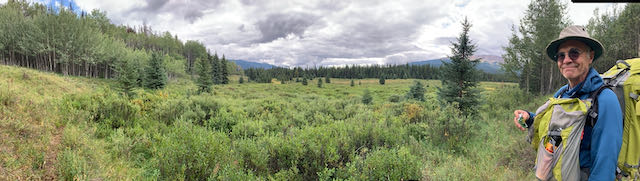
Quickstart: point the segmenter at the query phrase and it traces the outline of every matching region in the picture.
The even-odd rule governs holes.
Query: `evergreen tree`
[[[372,103],[372,99],[373,99],[369,90],[367,88],[366,90],[365,88],[364,93],[362,97],[362,103],[365,104],[370,104]]]
[[[117,67],[117,71],[118,75],[117,79],[123,92],[128,96],[131,96],[132,94],[131,90],[137,86],[139,77],[138,76],[139,74],[132,61],[126,61],[126,60],[120,62],[120,66]]]
[[[355,80],[351,79],[350,86],[353,87],[355,86],[354,81]]]
[[[303,77],[302,81],[302,85],[306,85],[304,86],[308,85],[308,82],[306,77]]]
[[[154,52],[152,55],[150,62],[149,60],[149,65],[147,66],[145,80],[145,87],[151,89],[159,89],[163,88],[166,84],[167,80],[167,74],[164,68],[164,65],[161,58],[159,54]]]
[[[319,88],[322,88],[322,78],[318,78],[317,85]]]
[[[208,56],[211,62],[212,69],[212,73],[211,76],[214,84],[220,84],[222,83],[222,79],[221,78],[222,72],[220,64],[221,64],[219,58],[217,54],[215,54],[212,56],[210,55]]]
[[[229,78],[228,80],[229,73],[228,69],[227,64],[228,63],[224,55],[223,56],[220,62],[221,70],[221,77],[220,77],[222,85],[223,84],[228,84],[229,82]]]
[[[239,79],[239,84],[243,84],[244,82],[244,78],[241,76]]]
[[[408,99],[415,99],[420,101],[424,101],[425,99],[424,95],[425,91],[425,89],[421,83],[420,81],[415,80],[414,83],[415,84],[411,86],[409,92],[407,92],[406,97]]]
[[[204,92],[210,92],[212,83],[213,83],[211,77],[210,78],[211,72],[211,64],[207,61],[209,60],[197,58],[196,61],[195,69],[198,76],[196,80],[196,83],[199,88],[199,93]]]
[[[384,76],[381,76],[379,79],[379,84],[384,85],[385,84],[385,80]]]
[[[325,83],[331,83],[330,79],[330,75],[328,74],[325,79]]]
[[[476,50],[476,45],[472,44],[471,40],[468,35],[471,25],[467,18],[465,18],[462,23],[463,31],[457,39],[457,42],[452,42],[452,56],[450,56],[451,62],[443,62],[441,75],[440,79],[442,83],[442,87],[438,88],[438,95],[441,100],[447,103],[455,103],[456,108],[464,114],[471,115],[475,115],[477,110],[479,91],[476,87],[478,83],[476,66],[480,60],[472,60],[470,58]]]

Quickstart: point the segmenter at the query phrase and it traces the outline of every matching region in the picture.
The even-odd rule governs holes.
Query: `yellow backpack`
[[[635,180],[640,180],[640,173],[638,168],[640,167],[640,105],[639,100],[640,96],[640,58],[634,58],[636,59],[621,60],[617,61],[616,65],[601,75],[604,81],[605,86],[609,87],[617,95],[623,114],[623,140],[618,159],[618,175],[624,177]],[[586,124],[590,124],[595,125],[595,122]]]
[[[529,141],[537,152],[535,167],[535,174],[538,179],[543,180],[580,180],[581,176],[581,171],[579,165],[579,152],[582,132],[584,128],[589,109],[591,106],[591,99],[581,100],[577,98],[550,98],[547,102],[537,109],[534,121],[529,130],[528,135]]]

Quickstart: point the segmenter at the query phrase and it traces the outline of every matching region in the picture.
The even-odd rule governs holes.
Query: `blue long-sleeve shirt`
[[[584,136],[580,146],[579,158],[580,168],[590,168],[589,180],[614,180],[617,160],[622,143],[622,134],[623,130],[622,113],[618,100],[614,92],[609,89],[604,89],[598,96],[598,115],[596,124],[592,127],[587,123],[584,129]],[[596,91],[599,87],[603,85],[603,81],[595,69],[591,68],[589,73],[584,81],[580,83],[573,88],[569,89],[569,85],[565,85],[556,92],[554,97],[587,99],[592,91]],[[530,118],[527,122],[528,125],[532,125],[535,114],[529,112]]]

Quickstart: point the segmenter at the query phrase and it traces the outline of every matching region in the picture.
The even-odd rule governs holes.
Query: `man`
[[[616,166],[618,156],[622,142],[622,113],[616,96],[612,90],[608,89],[604,89],[597,97],[598,101],[597,123],[593,126],[586,124],[584,128],[583,138],[580,144],[579,155],[579,160],[582,180],[615,180]],[[590,66],[603,52],[603,45],[598,41],[590,37],[583,27],[579,26],[569,26],[562,30],[558,39],[554,40],[547,46],[546,50],[548,57],[558,65],[559,70],[564,77],[568,80],[568,84],[559,89],[553,97],[587,99],[591,93],[597,90],[603,85],[603,81],[596,70]],[[535,115],[531,112],[517,109],[514,113],[514,122],[519,129],[526,130],[517,122],[520,114],[527,125],[533,125]]]

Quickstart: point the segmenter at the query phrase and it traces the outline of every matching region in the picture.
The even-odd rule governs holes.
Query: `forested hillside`
[[[210,52],[201,42],[190,40],[183,43],[177,36],[167,32],[155,32],[150,26],[144,25],[132,27],[112,24],[103,11],[95,10],[90,12],[76,11],[72,7],[54,8],[37,3],[29,3],[25,1],[11,0],[0,6],[0,62],[7,65],[15,65],[59,73],[66,75],[73,75],[90,77],[113,78],[117,76],[123,65],[130,64],[141,72],[143,68],[149,64],[152,53],[157,53],[162,61],[169,78],[182,77],[195,74],[194,70],[194,63],[199,59],[209,59],[221,75],[223,71],[233,74],[239,69],[233,63],[229,62],[223,57],[219,60],[224,63],[215,63],[211,56],[218,58],[218,54]]]

